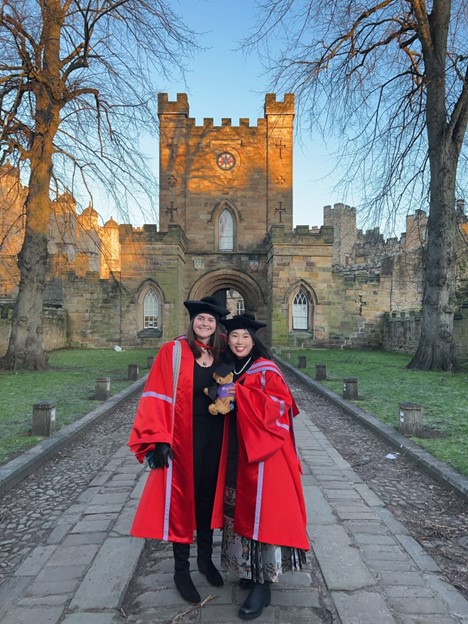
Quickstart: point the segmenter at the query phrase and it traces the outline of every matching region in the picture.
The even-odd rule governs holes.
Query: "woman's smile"
[[[231,350],[238,358],[243,358],[250,354],[253,348],[254,344],[251,334],[246,330],[240,329],[230,331],[228,342]]]

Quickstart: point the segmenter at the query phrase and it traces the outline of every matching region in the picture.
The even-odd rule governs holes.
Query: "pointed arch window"
[[[219,218],[218,227],[218,246],[220,251],[230,251],[234,249],[234,220],[232,214],[226,207],[222,212]]]
[[[308,299],[304,291],[300,290],[295,296],[293,301],[292,320],[292,326],[293,330],[308,330],[309,310],[309,304]]]
[[[158,298],[154,290],[150,289],[146,294],[144,298],[144,329],[155,329],[159,327],[159,303]]]

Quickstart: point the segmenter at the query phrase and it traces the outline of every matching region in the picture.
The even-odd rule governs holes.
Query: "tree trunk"
[[[20,275],[19,293],[15,305],[8,351],[0,361],[0,367],[12,370],[26,367],[32,370],[39,370],[47,367],[47,358],[43,346],[43,300],[48,258],[47,241],[51,207],[50,198],[50,184],[53,165],[54,141],[60,122],[60,112],[64,102],[63,98],[64,88],[60,75],[61,65],[60,61],[61,29],[64,17],[60,1],[52,0],[47,3],[41,3],[43,26],[41,36],[43,47],[41,58],[42,65],[36,69],[35,79],[31,82],[32,100],[35,104],[34,117],[34,131],[29,149],[26,156],[30,164],[30,175],[25,209],[26,215],[25,236],[18,260]]]
[[[18,260],[20,275],[19,293],[15,304],[8,350],[0,362],[2,369],[15,370],[26,367],[32,370],[40,370],[47,367],[47,357],[43,348],[43,296],[48,256],[47,247],[47,235],[50,210],[49,188],[52,157],[50,152],[47,164],[45,156],[32,170],[26,206],[27,219],[25,236]]]
[[[33,370],[40,370],[46,368],[48,359],[43,348],[43,296],[48,261],[47,238],[51,206],[49,193],[52,168],[53,140],[57,131],[59,114],[58,108],[52,112],[49,101],[38,117],[48,120],[47,129],[42,132],[36,132],[30,157],[31,171],[25,208],[26,216],[25,236],[18,260],[20,275],[19,293],[15,304],[10,339],[6,354],[0,361],[0,368],[11,370],[26,368]]]
[[[47,357],[44,351],[42,342],[43,328],[43,295],[47,254],[47,238],[39,236],[35,236],[28,233],[19,257],[20,278],[19,293],[15,305],[11,332],[8,349],[0,363],[3,369],[14,370],[26,367],[32,370],[40,370],[47,367]]]
[[[411,369],[452,371],[459,367],[456,359],[453,332],[456,256],[454,243],[456,238],[455,181],[457,165],[456,150],[452,150],[448,140],[440,148],[431,160],[430,210],[428,224],[428,237],[425,261],[425,273],[420,340],[415,354],[408,366]]]

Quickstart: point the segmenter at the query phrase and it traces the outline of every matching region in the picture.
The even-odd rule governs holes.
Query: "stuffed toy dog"
[[[228,390],[234,386],[233,379],[233,367],[224,363],[219,365],[213,373],[214,384],[207,388],[204,388],[204,393],[214,402],[208,406],[209,411],[211,415],[226,414],[234,408],[234,397],[228,395]]]

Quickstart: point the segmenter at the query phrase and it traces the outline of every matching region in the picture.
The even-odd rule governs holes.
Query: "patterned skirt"
[[[224,570],[243,579],[251,579],[256,582],[278,582],[281,574],[287,571],[301,570],[306,561],[305,551],[299,549],[278,545],[267,544],[236,534],[234,530],[234,515],[236,492],[237,452],[238,448],[235,418],[232,418],[229,434],[229,452],[224,501],[224,514],[221,556],[221,565]]]

